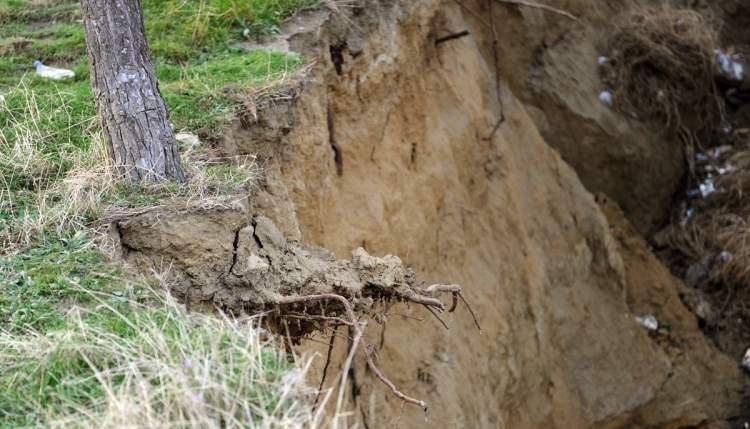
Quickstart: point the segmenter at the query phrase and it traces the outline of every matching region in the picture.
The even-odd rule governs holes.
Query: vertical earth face
[[[169,123],[167,107],[159,91],[145,33],[141,8],[138,0],[83,0],[81,4],[92,83],[97,108],[109,149],[110,158],[118,174],[134,181],[145,181],[150,182],[168,179],[184,181],[185,177],[180,161],[177,142]]]
[[[607,23],[638,2],[629,0],[601,3],[567,0],[554,5],[578,17],[572,22],[543,10],[495,3],[493,16],[499,33],[499,71],[495,65],[486,1],[442,2],[372,1],[343,17],[325,10],[301,16],[286,25],[288,45],[315,60],[317,65],[299,98],[260,109],[256,121],[245,121],[226,131],[223,149],[227,154],[255,154],[266,167],[266,181],[244,210],[258,211],[274,221],[283,235],[326,248],[343,260],[358,246],[375,256],[394,254],[413,267],[423,282],[459,283],[478,314],[484,331],[479,335],[468,312],[459,308],[447,331],[431,321],[429,312],[415,306],[398,308],[402,315],[424,318],[424,322],[393,314],[383,327],[371,320],[368,340],[377,353],[381,370],[402,390],[429,403],[428,425],[439,427],[538,428],[718,427],[739,416],[744,381],[735,361],[717,350],[699,331],[695,316],[679,300],[684,287],[651,253],[642,235],[664,220],[671,196],[684,172],[682,149],[602,105],[596,60]],[[159,255],[168,252],[180,281],[197,296],[210,300],[220,291],[230,300],[234,289],[220,280],[233,269],[232,246],[247,236],[247,214],[239,210],[191,215],[189,231],[178,216],[164,220],[159,236],[122,224],[122,241],[129,249],[124,258],[145,267],[159,262]],[[353,365],[358,395],[347,395],[352,425],[390,427],[398,416],[401,403],[368,372],[360,356]],[[406,407],[400,427],[425,427],[423,411]],[[671,329],[649,333],[635,318],[651,314]],[[327,352],[314,338],[299,350]],[[334,367],[348,353],[342,342],[334,352]],[[465,30],[471,34],[438,44],[434,40]],[[260,266],[250,254],[242,253],[248,271]],[[502,112],[505,119],[491,140],[487,139]],[[319,368],[326,364],[321,357],[313,362]]]

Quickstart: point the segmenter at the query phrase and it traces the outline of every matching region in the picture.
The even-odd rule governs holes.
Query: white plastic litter
[[[728,134],[732,132],[732,126],[730,125],[728,125],[724,127],[723,130],[725,134]]]
[[[747,350],[741,363],[741,365],[745,370],[750,371],[750,349],[747,349]]]
[[[696,156],[696,160],[700,162],[707,162],[709,159],[708,155],[707,155],[703,153],[697,153]]]
[[[741,82],[743,78],[744,70],[742,63],[734,60],[728,55],[720,50],[716,49],[714,51],[720,71],[720,73],[725,79],[732,80],[736,82]]]
[[[690,208],[686,210],[686,215],[687,217],[691,217],[695,212],[695,208]]]
[[[699,185],[699,187],[701,194],[704,198],[716,191],[715,190],[714,184],[710,173],[703,183]]]
[[[728,164],[724,167],[718,167],[716,171],[721,175],[723,175],[733,170],[734,168],[734,167]]]
[[[600,56],[597,58],[597,62],[600,66],[605,64],[607,62],[608,58],[605,56]]]
[[[720,254],[721,257],[724,262],[728,261],[732,259],[732,254],[726,251],[722,251]]]
[[[51,67],[44,65],[40,60],[36,60],[33,65],[36,69],[36,73],[40,76],[57,80],[67,78],[71,78],[75,76],[74,72],[70,70]]]
[[[646,315],[644,316],[635,318],[636,322],[650,330],[654,331],[658,329],[658,322],[656,318],[652,315]]]
[[[608,106],[612,106],[612,96],[610,92],[608,91],[604,91],[600,93],[599,98],[601,102]]]
[[[176,140],[183,143],[186,148],[194,148],[201,145],[199,137],[194,134],[190,133],[176,133],[175,136]]]

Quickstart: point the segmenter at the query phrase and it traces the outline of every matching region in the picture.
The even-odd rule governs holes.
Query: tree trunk
[[[184,181],[185,175],[180,162],[177,142],[168,120],[168,110],[159,90],[145,33],[141,8],[138,0],[81,0],[82,12],[92,84],[97,109],[108,145],[110,158],[117,173],[134,181],[155,181],[169,179]]]

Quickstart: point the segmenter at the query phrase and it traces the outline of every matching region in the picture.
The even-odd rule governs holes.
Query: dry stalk
[[[313,407],[313,413],[316,408],[319,401],[321,392],[322,392],[325,381],[327,374],[328,369],[330,364],[333,347],[336,336],[335,334],[339,327],[335,327],[333,332],[331,335],[328,347],[327,355],[326,359],[326,363],[324,367],[322,377],[316,398]]]
[[[564,16],[572,20],[577,20],[578,18],[566,11],[542,4],[534,3],[529,2],[521,0],[494,0],[500,3],[521,6],[536,8],[544,10]]]

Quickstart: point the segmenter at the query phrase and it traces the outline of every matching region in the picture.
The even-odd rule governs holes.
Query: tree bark
[[[92,84],[97,109],[109,150],[110,159],[117,173],[135,182],[144,181],[151,182],[168,179],[184,181],[185,175],[179,158],[178,145],[168,119],[167,106],[158,88],[144,27],[142,11],[138,0],[81,0],[82,12]]]

